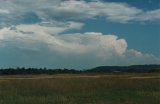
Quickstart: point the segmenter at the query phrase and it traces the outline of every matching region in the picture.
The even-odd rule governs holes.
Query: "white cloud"
[[[62,53],[72,53],[79,54],[87,52],[96,51],[100,48],[100,50],[104,51],[110,51],[112,50],[118,54],[122,54],[124,53],[127,46],[126,41],[123,39],[118,39],[118,37],[114,35],[103,35],[102,33],[98,33],[90,32],[82,34],[81,33],[69,34],[58,35],[56,34],[64,31],[68,29],[69,28],[61,27],[49,27],[37,25],[19,25],[14,28],[16,29],[8,28],[4,28],[0,30],[0,40],[14,41],[18,42],[22,42],[25,44],[36,43],[36,42],[40,43],[44,43],[47,44],[50,49],[58,51]],[[73,23],[72,21],[71,25]],[[61,29],[56,29],[59,28]]]
[[[103,2],[97,1],[93,2],[77,1],[64,1],[66,2],[62,2],[60,5],[56,6],[55,7],[56,10],[62,12],[67,12],[73,15],[77,16],[78,13],[79,18],[92,18],[96,16],[100,16],[105,17],[109,20],[119,22],[125,22],[130,21],[135,19],[135,16],[137,16],[142,13],[144,12],[140,9],[135,8],[130,6],[125,3],[115,3]],[[82,16],[79,16],[80,15]]]
[[[137,20],[140,21],[159,21],[160,19],[160,9],[156,9],[158,10],[146,11],[148,12],[144,13],[137,17]]]
[[[3,16],[0,16],[1,21],[6,23],[21,22],[20,20],[28,17],[26,16],[29,15],[33,14],[43,21],[47,21],[64,20],[66,21],[71,20],[88,19],[95,18],[98,16],[106,18],[108,20],[116,22],[125,23],[132,21],[159,21],[160,19],[160,10],[158,9],[145,11],[141,9],[132,6],[125,3],[103,2],[105,1],[92,1],[88,2],[83,0],[69,0],[65,1],[61,0],[39,0],[35,2],[36,1],[31,0],[23,1],[25,0],[19,1],[21,0],[6,0],[8,1],[3,1],[0,5],[0,13],[3,13]]]
[[[49,27],[40,25],[19,25],[14,28],[6,28],[0,29],[0,61],[4,61],[11,65],[18,66],[23,66],[42,67],[46,66],[56,68],[60,67],[60,68],[64,67],[69,68],[89,68],[101,65],[127,65],[136,64],[159,63],[160,59],[151,54],[142,53],[133,49],[131,50],[127,49],[127,43],[125,39],[120,39],[115,35],[106,35],[101,33],[91,32],[82,33],[66,34],[57,35],[60,31],[54,33],[51,28],[54,30],[55,27]],[[55,28],[62,28],[58,26]],[[17,58],[15,63],[15,59],[13,57]],[[63,31],[65,30],[63,26]]]
[[[107,19],[116,22],[127,23],[125,22],[134,21],[153,21],[160,20],[160,11],[159,9],[148,11],[144,11],[135,7],[129,5],[125,3],[118,3],[110,2],[94,1],[90,2],[82,1],[75,1],[69,0],[71,1],[65,1],[59,4],[61,5],[55,5],[55,10],[59,11],[60,15],[62,13],[69,13],[73,15],[77,16],[78,13],[79,18],[77,17],[75,17],[76,19],[83,18],[93,18],[97,16],[107,17],[105,18]]]

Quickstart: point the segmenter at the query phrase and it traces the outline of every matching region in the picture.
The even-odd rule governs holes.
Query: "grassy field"
[[[47,75],[13,76],[0,76],[0,104],[160,104],[160,78],[158,73],[144,74],[138,74],[133,74],[79,74],[69,74],[51,75]]]

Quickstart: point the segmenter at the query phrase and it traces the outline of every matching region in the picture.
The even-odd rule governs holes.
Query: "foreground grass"
[[[8,76],[0,77],[0,104],[160,104],[160,84],[159,75],[157,74],[144,74],[138,75],[140,74],[110,75],[74,75],[70,74],[72,75],[59,75],[45,76],[47,75],[41,76]]]

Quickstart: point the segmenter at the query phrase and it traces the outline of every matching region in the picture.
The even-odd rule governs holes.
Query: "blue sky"
[[[2,0],[0,6],[0,67],[37,67],[60,68],[75,68],[79,69],[90,68],[102,65],[122,65],[145,64],[160,64],[160,28],[159,30],[160,22],[160,0],[66,0],[68,1],[60,0],[39,0],[35,1],[31,0]]]

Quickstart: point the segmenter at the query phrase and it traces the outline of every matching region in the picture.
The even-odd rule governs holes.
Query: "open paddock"
[[[136,73],[114,74],[107,74],[90,73],[86,74],[66,74],[44,75],[16,75],[4,76],[0,76],[0,104],[159,104],[160,102],[159,97],[160,99],[160,78],[159,73]]]

